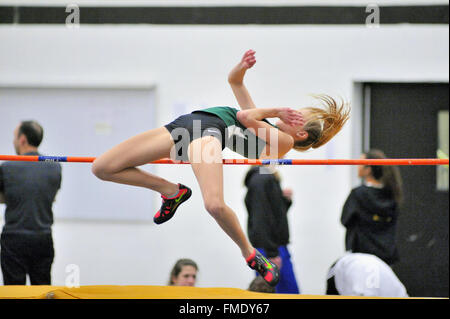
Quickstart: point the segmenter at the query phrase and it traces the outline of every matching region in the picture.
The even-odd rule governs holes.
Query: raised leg
[[[178,189],[178,185],[170,182],[160,177],[137,168],[135,167],[166,157],[170,157],[170,151],[174,144],[172,137],[166,128],[162,127],[156,129],[150,130],[133,137],[119,144],[98,157],[94,162],[92,166],[92,173],[102,180],[152,189],[166,196],[176,193]]]

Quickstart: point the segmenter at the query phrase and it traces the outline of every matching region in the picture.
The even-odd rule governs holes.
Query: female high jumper
[[[137,167],[162,158],[169,158],[189,161],[200,187],[205,208],[225,232],[238,246],[249,267],[256,270],[270,285],[275,286],[279,279],[279,271],[275,265],[267,259],[252,246],[243,231],[235,212],[224,202],[222,150],[227,147],[248,158],[273,159],[281,158],[292,149],[303,151],[323,145],[339,132],[349,117],[349,110],[343,102],[340,106],[332,97],[324,95],[317,96],[323,107],[310,107],[302,108],[297,111],[286,107],[272,108],[257,108],[243,82],[246,71],[256,63],[255,51],[248,50],[237,65],[232,69],[228,77],[228,81],[241,109],[220,106],[199,110],[179,117],[165,126],[147,131],[131,138],[110,149],[95,160],[92,167],[92,173],[102,180],[147,188],[160,193],[162,198],[161,208],[154,217],[154,222],[159,225],[173,217],[179,205],[188,200],[192,193],[190,188],[184,185],[171,182],[142,170]],[[270,124],[265,118],[278,118],[276,125]]]

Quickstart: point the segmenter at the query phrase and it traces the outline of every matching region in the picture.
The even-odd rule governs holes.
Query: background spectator
[[[380,258],[387,263],[392,264],[399,259],[396,243],[396,229],[399,212],[399,208],[402,200],[402,183],[400,173],[398,167],[394,166],[358,166],[358,176],[364,180],[362,185],[352,190],[344,205],[341,217],[341,222],[346,228],[346,233],[345,246],[347,251],[358,252],[372,254]],[[366,159],[381,159],[386,158],[385,154],[380,150],[374,149],[366,153],[362,154],[361,158]]]
[[[337,260],[330,270],[327,276],[327,295],[365,296],[390,297],[408,297],[407,291],[390,267],[379,258],[373,255],[358,253],[346,253],[344,256]]]
[[[51,285],[51,268],[54,257],[54,253],[52,233],[53,215],[52,206],[57,192],[61,185],[61,167],[59,163],[45,162],[34,163],[28,162],[5,162],[0,167],[0,199],[6,204],[5,221],[1,236],[1,266],[5,285],[26,285],[26,274],[29,274],[31,285]],[[38,148],[43,138],[43,129],[36,121],[24,121],[19,124],[14,131],[14,147],[17,155],[39,155]]]
[[[197,277],[198,267],[196,263],[193,260],[184,258],[185,259],[179,259],[175,264],[170,274],[169,285],[174,286],[195,286]]]
[[[275,293],[275,287],[273,287],[267,284],[261,276],[258,276],[254,278],[250,284],[248,290],[253,292],[270,293]]]

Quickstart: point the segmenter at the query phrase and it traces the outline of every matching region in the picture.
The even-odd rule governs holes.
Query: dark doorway
[[[427,297],[449,297],[449,217],[449,203],[448,190],[437,190],[437,168],[433,166],[400,166],[404,187],[404,203],[399,220],[397,238],[400,260],[392,268],[406,287],[410,296]],[[438,147],[438,111],[449,110],[449,83],[364,83],[366,122],[371,127],[365,131],[368,135],[364,148],[378,148],[384,151],[389,158],[435,158]]]

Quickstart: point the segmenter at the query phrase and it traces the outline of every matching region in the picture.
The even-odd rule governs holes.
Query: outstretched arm
[[[255,105],[248,91],[243,82],[244,77],[247,70],[251,68],[256,62],[255,56],[255,51],[251,50],[247,50],[242,59],[231,71],[228,77],[228,81],[236,98],[238,103],[242,110],[253,108],[255,108]]]

